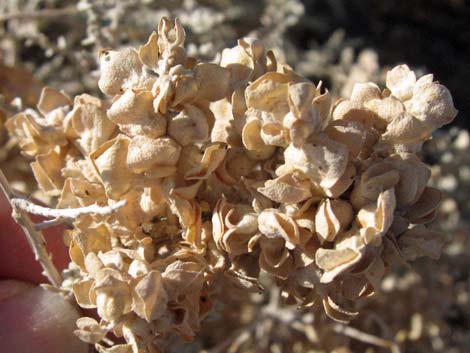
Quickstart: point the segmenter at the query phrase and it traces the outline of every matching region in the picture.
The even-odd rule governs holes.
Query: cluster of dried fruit
[[[31,166],[41,189],[58,200],[56,208],[74,208],[96,204],[104,207],[125,199],[126,204],[109,215],[80,215],[66,234],[73,266],[78,266],[80,275],[72,284],[76,300],[84,308],[97,308],[101,321],[83,317],[77,322],[79,338],[96,345],[99,352],[158,352],[159,343],[173,332],[190,341],[217,298],[213,294],[221,278],[248,290],[260,290],[259,277],[261,269],[274,277],[286,302],[305,306],[322,304],[329,317],[346,323],[358,314],[353,303],[374,293],[390,265],[424,256],[438,257],[441,239],[424,225],[433,219],[440,197],[439,190],[426,186],[430,173],[416,154],[434,130],[451,121],[457,113],[448,90],[427,75],[417,79],[405,64],[388,72],[385,91],[372,83],[356,84],[350,98],[332,103],[329,94],[275,60],[275,56],[257,40],[241,39],[236,47],[224,50],[219,64],[201,63],[188,56],[183,48],[185,33],[178,21],[162,20],[158,29],[141,48],[102,51],[99,88],[113,99],[109,102],[85,94],[75,97],[73,104],[65,94],[49,88],[44,89],[36,112],[30,109],[9,119],[5,124],[11,135],[16,137],[24,153],[35,158]],[[106,335],[111,332],[127,342],[114,345]]]

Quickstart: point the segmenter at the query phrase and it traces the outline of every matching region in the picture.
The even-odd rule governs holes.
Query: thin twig
[[[28,200],[19,198],[11,198],[10,203],[15,207],[28,213],[53,218],[64,218],[73,219],[85,214],[108,215],[115,211],[126,204],[126,200],[119,201],[112,205],[104,206],[99,206],[96,204],[84,207],[74,208],[54,209],[41,206],[34,203]]]
[[[37,230],[41,230],[59,225],[64,223],[64,220],[60,218],[56,218],[54,219],[48,220],[38,223],[34,224],[35,229]]]
[[[335,324],[333,327],[333,331],[363,342],[374,345],[379,347],[397,350],[397,346],[394,342],[380,338],[375,336],[361,331],[353,327],[347,326],[340,324]]]
[[[62,278],[52,261],[45,247],[46,242],[45,241],[42,232],[35,229],[34,224],[25,212],[12,205],[13,210],[12,215],[15,220],[23,230],[30,245],[34,253],[36,260],[41,264],[44,274],[54,287],[60,287],[62,282]],[[2,170],[0,168],[0,187],[9,202],[11,203],[11,199],[14,198],[15,194]]]
[[[11,20],[20,19],[38,19],[58,17],[72,15],[85,11],[74,7],[66,7],[68,8],[56,9],[47,9],[39,10],[32,12],[14,12],[5,14],[0,16],[0,22],[3,22]]]

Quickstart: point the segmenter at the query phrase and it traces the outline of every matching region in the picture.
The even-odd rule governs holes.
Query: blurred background
[[[470,1],[460,0],[266,0],[262,1],[244,0],[120,0],[0,0],[0,165],[15,188],[34,195],[35,185],[27,160],[19,154],[14,141],[9,140],[3,125],[7,117],[22,109],[35,106],[42,87],[47,84],[73,95],[84,92],[100,95],[97,86],[98,71],[97,58],[99,49],[142,44],[155,28],[162,16],[178,17],[187,31],[186,46],[190,55],[209,61],[217,61],[222,48],[235,46],[237,39],[246,36],[262,39],[268,48],[273,49],[280,61],[286,62],[298,72],[316,82],[322,80],[336,97],[349,96],[354,82],[375,81],[383,86],[386,71],[397,64],[406,63],[420,74],[430,73],[451,91],[459,115],[452,124],[441,130],[426,144],[422,157],[431,167],[433,185],[441,189],[445,195],[435,227],[445,234],[448,242],[440,261],[419,260],[413,268],[398,268],[384,280],[382,292],[364,305],[361,316],[347,329],[332,322],[319,312],[303,311],[288,307],[278,315],[259,315],[265,307],[273,304],[275,292],[254,297],[241,293],[226,293],[227,301],[208,319],[197,342],[180,346],[176,342],[171,350],[181,352],[368,352],[429,352],[464,353],[470,346],[470,247],[469,243],[470,199],[470,101],[468,97],[470,78]]]

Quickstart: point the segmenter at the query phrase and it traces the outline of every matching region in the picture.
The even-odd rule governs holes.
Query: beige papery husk
[[[296,74],[289,66],[278,63],[275,57],[258,39],[241,38],[235,47],[223,50],[219,63],[202,63],[188,56],[184,48],[185,32],[178,20],[163,19],[141,48],[104,49],[100,54],[100,78],[97,85],[108,98],[100,99],[84,94],[71,100],[65,93],[45,87],[36,111],[29,109],[10,118],[5,125],[26,156],[34,159],[30,165],[42,191],[52,198],[51,206],[61,209],[112,205],[125,200],[123,206],[107,214],[83,214],[70,221],[71,227],[63,234],[72,260],[63,289],[72,292],[80,307],[97,310],[99,318],[79,318],[75,334],[104,353],[129,352],[160,352],[176,335],[189,342],[195,338],[201,327],[201,321],[217,307],[214,302],[225,300],[216,294],[235,290],[262,291],[260,276],[264,272],[274,279],[286,304],[322,307],[329,317],[345,324],[359,315],[356,303],[380,290],[382,279],[394,264],[412,261],[422,256],[438,258],[444,239],[426,226],[434,219],[441,198],[439,190],[426,186],[431,173],[418,156],[422,144],[438,128],[450,122],[456,114],[449,91],[428,75],[419,78],[404,64],[389,70],[384,91],[372,82],[355,84],[350,98],[333,102],[327,90]],[[113,335],[124,339],[114,345]]]

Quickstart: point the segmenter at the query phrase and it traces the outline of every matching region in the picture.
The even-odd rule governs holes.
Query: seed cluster
[[[192,340],[217,299],[215,287],[223,283],[253,291],[262,290],[259,280],[261,270],[273,276],[286,302],[303,306],[322,305],[329,317],[346,323],[358,315],[354,302],[378,291],[383,276],[394,263],[413,260],[421,256],[439,257],[442,237],[425,227],[434,217],[441,193],[427,184],[431,172],[416,155],[434,130],[450,122],[457,115],[449,91],[428,75],[418,78],[405,64],[388,71],[385,90],[372,83],[355,84],[350,99],[333,102],[328,92],[276,61],[275,55],[256,39],[240,39],[236,47],[223,50],[219,64],[201,63],[187,55],[183,47],[186,34],[179,23],[163,19],[146,44],[138,49],[105,50],[100,54],[101,74],[98,87],[112,100],[102,100],[82,93],[72,101],[63,93],[50,88],[43,89],[37,112],[30,109],[11,118],[5,123],[9,133],[17,138],[24,153],[36,159],[30,164],[41,189],[57,199],[56,208],[74,208],[92,205],[107,206],[125,200],[125,205],[112,214],[81,214],[65,234],[73,264],[80,271],[71,288],[80,307],[96,308],[101,319],[79,318],[77,335],[103,352],[158,352],[166,337],[176,333],[184,340]],[[124,337],[126,344],[112,344],[107,334]]]

